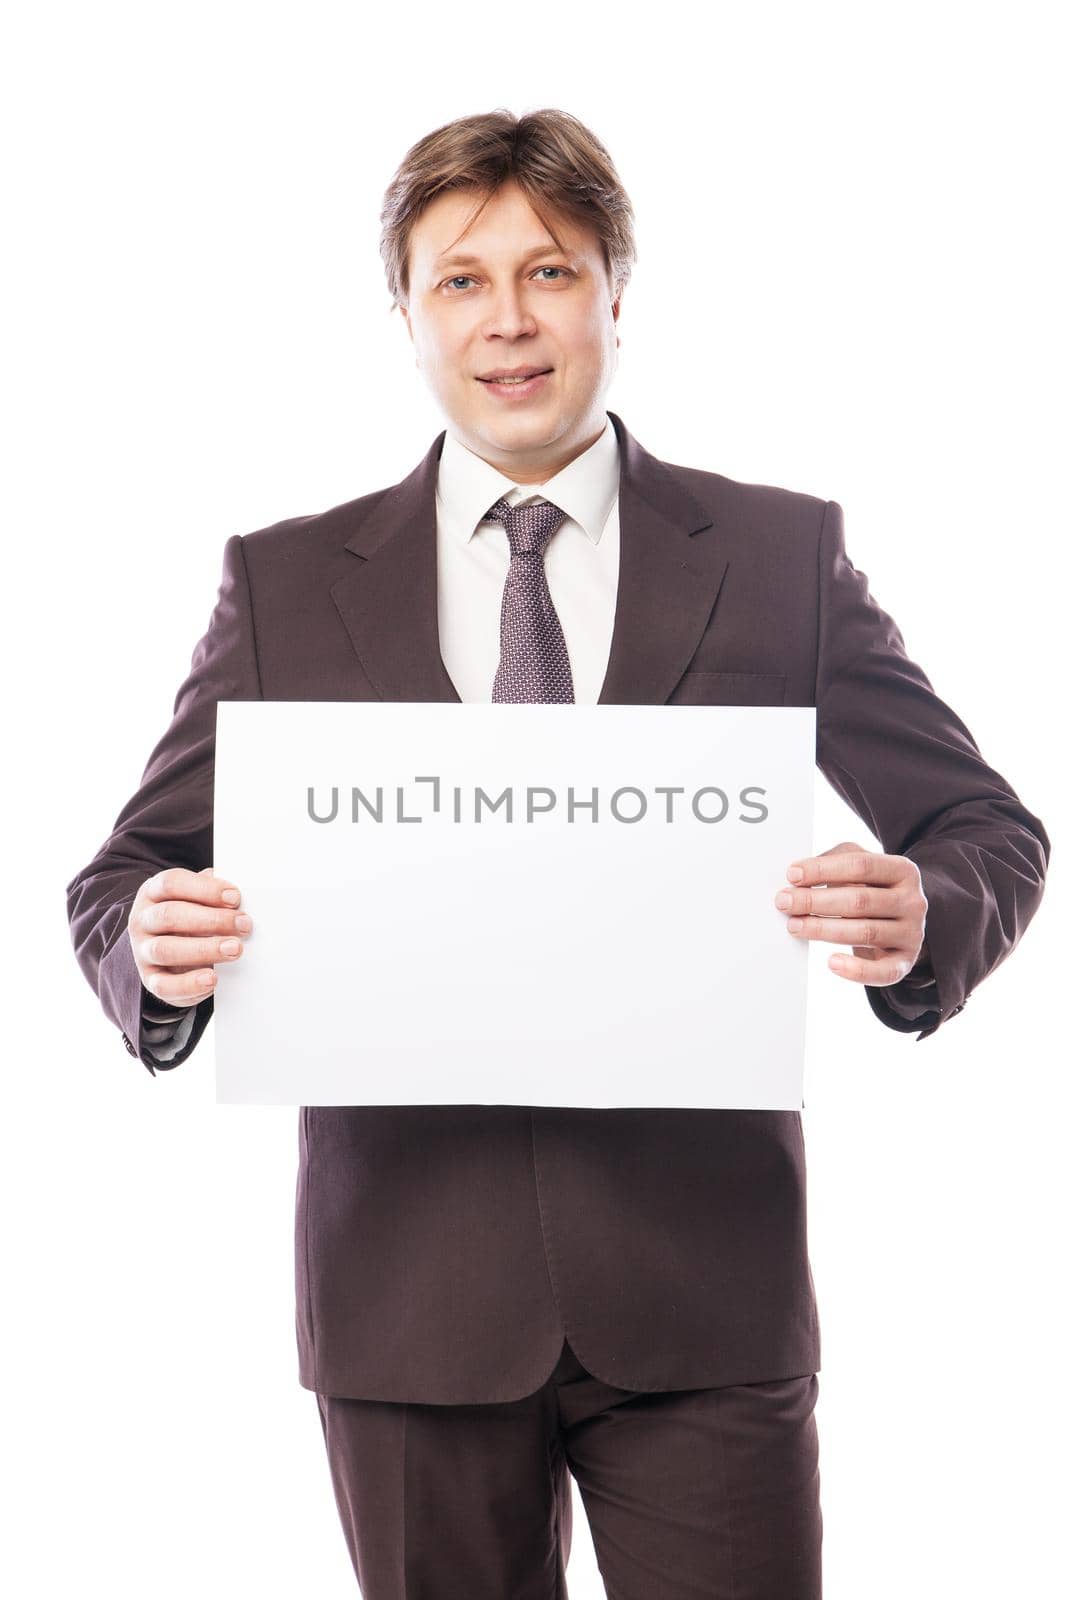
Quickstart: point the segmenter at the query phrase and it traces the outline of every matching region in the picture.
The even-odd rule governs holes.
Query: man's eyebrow
[[[455,265],[468,266],[480,264],[480,259],[477,255],[469,254],[448,254],[437,258],[432,269],[436,272],[447,265]],[[526,251],[519,261],[523,263],[545,254],[554,253],[569,254],[566,250],[560,251],[560,247],[551,242],[532,248]]]

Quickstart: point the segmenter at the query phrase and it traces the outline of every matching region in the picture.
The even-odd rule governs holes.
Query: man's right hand
[[[238,960],[244,947],[239,936],[251,931],[251,919],[239,909],[240,893],[232,883],[215,876],[212,867],[198,872],[180,868],[167,868],[142,884],[131,907],[127,930],[143,986],[167,1005],[178,1007],[194,1006],[213,992],[215,985],[214,962]]]

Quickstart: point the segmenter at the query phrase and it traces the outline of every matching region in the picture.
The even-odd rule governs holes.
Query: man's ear
[[[624,286],[621,286],[618,290],[612,306],[613,318],[617,328]],[[616,345],[617,349],[621,348],[621,338],[616,331]]]
[[[414,334],[410,316],[407,308],[399,304],[398,307],[404,320],[412,345],[415,346]],[[420,365],[417,353],[416,352],[415,363],[416,368],[420,368]]]

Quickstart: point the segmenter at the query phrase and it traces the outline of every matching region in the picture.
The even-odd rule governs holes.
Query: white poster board
[[[218,703],[213,868],[238,886],[254,925],[237,963],[218,963],[214,1021],[218,1102],[338,1105],[493,1104],[592,1107],[801,1108],[809,946],[790,935],[773,900],[791,861],[812,853],[815,708],[456,703],[223,701]]]

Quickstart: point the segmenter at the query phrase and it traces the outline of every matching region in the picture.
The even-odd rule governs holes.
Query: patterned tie
[[[503,522],[511,550],[511,560],[503,591],[500,627],[500,659],[492,690],[492,702],[525,702],[574,703],[574,692],[570,661],[562,628],[549,591],[544,568],[544,551],[568,513],[548,500],[514,507],[503,496],[490,507],[483,520]]]

